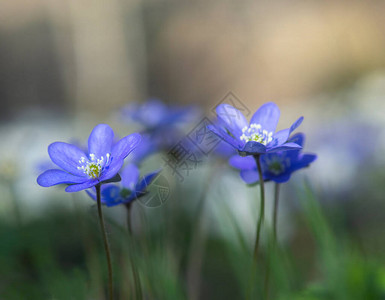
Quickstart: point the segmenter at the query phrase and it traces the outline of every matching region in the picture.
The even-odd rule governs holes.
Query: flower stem
[[[258,251],[260,239],[260,233],[262,225],[264,219],[264,215],[265,197],[264,184],[262,170],[260,160],[260,156],[259,154],[254,156],[255,159],[257,164],[258,174],[259,172],[260,193],[260,207],[259,216],[257,224],[256,238],[254,246],[254,257],[253,255],[254,260],[254,264],[256,264],[257,263]]]
[[[103,237],[104,246],[105,250],[108,267],[108,272],[109,282],[108,286],[109,292],[109,299],[112,300],[113,298],[113,289],[112,272],[112,268],[110,250],[105,227],[101,203],[101,184],[97,184],[95,187],[96,189],[97,203],[100,226]]]
[[[274,192],[274,197],[273,218],[273,235],[272,246],[273,251],[276,251],[277,239],[277,218],[278,214],[279,194],[280,183],[275,183]],[[265,284],[264,289],[265,299],[269,299],[269,284],[270,272],[270,268],[268,267],[266,271]]]
[[[127,211],[127,225],[128,231],[130,235],[131,236],[132,236],[132,232],[131,217],[131,209],[132,203],[130,202],[125,204]]]
[[[274,203],[273,220],[273,229],[274,239],[274,243],[276,243],[277,239],[277,217],[278,213],[279,195],[279,191],[280,185],[279,183],[275,183]]]
[[[247,299],[254,299],[253,294],[253,289],[255,278],[257,266],[258,251],[260,239],[260,234],[262,225],[264,218],[264,206],[265,199],[264,194],[264,184],[262,170],[260,160],[260,154],[258,154],[253,156],[256,162],[259,176],[260,190],[260,207],[258,221],[257,220],[256,237],[254,247],[253,257],[252,272],[249,283],[249,298]]]

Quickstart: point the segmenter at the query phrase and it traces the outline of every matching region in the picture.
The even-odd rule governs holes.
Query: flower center
[[[279,175],[285,172],[286,168],[290,166],[290,161],[287,157],[286,159],[284,154],[281,154],[281,156],[275,155],[275,156],[268,159],[265,156],[265,162],[267,167],[269,171],[270,172],[275,175]]]
[[[270,172],[276,175],[278,175],[282,173],[285,169],[284,165],[281,162],[277,161],[273,161],[268,167]]]
[[[79,170],[83,170],[83,172],[89,176],[89,177],[94,179],[100,177],[101,174],[105,167],[109,164],[110,160],[110,155],[108,152],[106,155],[106,160],[102,155],[100,158],[96,158],[95,154],[90,154],[89,156],[90,158],[87,162],[87,160],[84,156],[80,158],[79,162],[81,166],[77,167]]]
[[[124,188],[120,191],[120,196],[122,196],[124,198],[128,198],[131,193],[132,192],[128,189]]]
[[[256,124],[254,123],[249,125],[249,127],[245,126],[242,130],[242,134],[239,139],[246,142],[253,141],[266,145],[270,142],[272,141],[273,132],[268,132],[267,130],[263,130],[260,124]]]

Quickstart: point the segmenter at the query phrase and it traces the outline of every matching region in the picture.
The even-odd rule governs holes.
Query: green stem
[[[276,251],[277,237],[277,218],[278,214],[279,194],[279,189],[280,185],[279,183],[275,183],[274,192],[274,197],[273,218],[273,236],[272,247],[273,251]],[[269,297],[269,286],[270,270],[269,266],[270,262],[269,260],[267,267],[265,281],[264,292],[265,298],[263,299],[268,299]]]
[[[109,295],[109,299],[112,300],[113,298],[113,289],[112,272],[111,255],[105,227],[101,203],[101,190],[100,192],[101,187],[100,183],[95,186],[96,190],[97,200],[98,214],[99,216],[100,226],[103,238],[104,245],[106,256],[108,268],[108,273],[109,281],[108,285]]]
[[[260,237],[261,229],[264,218],[265,195],[264,188],[264,184],[262,170],[260,160],[260,154],[258,154],[253,156],[256,162],[259,176],[260,190],[260,207],[258,221],[257,220],[256,237],[254,246],[253,259],[252,270],[252,274],[249,281],[249,298],[247,299],[254,299],[253,294],[253,289],[255,278],[257,266],[258,250],[260,241]]]
[[[262,170],[260,160],[260,155],[258,154],[254,156],[254,157],[256,161],[259,176],[260,190],[260,207],[259,216],[257,224],[256,241],[255,239],[254,250],[254,264],[258,263],[257,262],[258,255],[258,251],[260,239],[260,235],[262,224],[264,219],[264,215],[265,197],[264,184]]]
[[[130,236],[132,236],[132,232],[131,217],[131,207],[132,203],[130,202],[131,203],[127,203],[125,204],[127,211],[127,226]]]
[[[273,227],[274,239],[274,243],[276,243],[277,239],[277,219],[278,213],[279,195],[279,190],[280,184],[276,183],[275,184],[274,204],[273,219]]]

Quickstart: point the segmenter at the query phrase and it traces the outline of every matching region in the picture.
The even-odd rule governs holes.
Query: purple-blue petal
[[[237,153],[233,146],[222,140],[217,146],[214,151],[215,154],[223,158],[227,158]]]
[[[251,156],[242,157],[238,155],[233,155],[229,160],[229,164],[233,167],[242,170],[251,170],[256,169],[257,166],[256,165],[255,159]]]
[[[298,133],[289,138],[288,143],[294,143],[304,148],[305,136],[303,133]],[[299,156],[302,149],[298,149],[296,150],[284,151],[286,152],[286,156],[292,161],[297,161]]]
[[[287,159],[288,159],[292,162],[296,162],[297,161],[300,154],[302,150],[303,149],[295,149],[297,150],[292,150],[279,152],[271,153],[274,154],[279,153],[283,153]]]
[[[217,117],[219,121],[223,122],[226,127],[234,136],[238,138],[242,135],[242,130],[244,127],[248,127],[248,123],[245,117],[239,110],[228,104],[221,104],[216,107],[216,109]]]
[[[241,147],[240,141],[235,139],[225,132],[220,128],[216,127],[212,125],[209,125],[206,127],[210,130],[220,138],[238,150],[240,150],[242,146]]]
[[[248,141],[244,146],[241,152],[244,152],[248,154],[262,154],[266,153],[266,146],[260,143],[253,141]]]
[[[276,152],[281,151],[298,150],[303,148],[301,146],[294,143],[285,143],[285,144],[280,146],[267,149],[268,154],[269,153],[273,153]]]
[[[275,103],[271,102],[269,102],[264,104],[255,112],[250,121],[250,124],[259,124],[263,127],[261,128],[270,132],[275,132],[278,122],[280,115],[280,111],[278,107]]]
[[[78,184],[69,185],[65,190],[67,192],[77,192],[94,186],[100,182],[96,179],[88,179],[87,181],[82,183]]]
[[[126,166],[120,173],[122,179],[121,181],[121,185],[125,188],[129,189],[130,190],[134,190],[137,183],[138,183],[139,177],[139,171],[138,167],[134,164],[130,164]]]
[[[116,186],[111,184],[106,184],[108,185],[102,185],[101,188],[101,203],[104,204],[109,207],[109,206],[113,206],[122,203],[122,199],[123,200],[120,196],[120,191],[119,187]],[[96,192],[95,188],[90,189],[86,190],[86,192],[93,200],[97,201]]]
[[[60,184],[69,184],[82,183],[88,179],[86,178],[73,175],[61,170],[55,169],[50,169],[52,170],[48,170],[43,173],[37,178],[37,182],[40,186],[47,187]]]
[[[135,192],[139,197],[140,193],[143,193],[151,183],[157,176],[160,172],[162,170],[157,170],[155,171],[150,173],[143,177],[141,181],[139,182],[135,188]]]
[[[82,157],[86,157],[85,153],[78,148],[74,145],[62,142],[55,142],[50,144],[48,148],[48,152],[51,159],[56,165],[68,172],[80,176],[86,176],[83,171],[78,169],[79,165],[80,165],[79,161]]]
[[[290,134],[297,128],[300,126],[303,121],[304,117],[301,116],[301,117],[296,120],[292,125],[290,128]]]
[[[283,129],[274,134],[273,139],[267,146],[269,147],[267,148],[271,148],[279,146],[283,144],[288,140],[290,133],[290,129]]]
[[[97,158],[101,158],[99,157],[104,156],[108,153],[111,153],[111,148],[113,143],[114,135],[113,131],[109,125],[105,124],[98,124],[92,131],[89,137],[88,142],[88,148],[89,154],[95,154]]]
[[[243,181],[244,181],[248,184],[252,184],[258,182],[259,180],[259,175],[257,171],[258,170],[241,170],[240,175]]]
[[[291,174],[290,172],[286,172],[278,176],[272,176],[268,179],[270,179],[275,182],[278,183],[283,183],[289,181]]]
[[[302,133],[297,133],[291,137],[290,138],[288,141],[288,142],[297,144],[301,146],[302,148],[304,145],[305,139],[305,135]]]
[[[104,204],[109,207],[118,205],[118,204],[122,203],[123,199],[120,194],[121,190],[118,186],[110,184],[104,186],[104,189],[101,190],[101,199]]]
[[[287,142],[291,133],[302,123],[303,119],[303,117],[300,117],[290,128],[281,130],[279,131],[273,135],[273,140],[267,145],[269,149],[270,148],[271,148],[279,146]]]
[[[303,154],[302,156],[301,154],[296,163],[296,165],[300,168],[302,168],[307,166],[313,162],[317,159],[317,155],[311,154]]]
[[[112,156],[113,161],[122,160],[124,160],[129,154],[132,151],[137,147],[141,140],[141,135],[137,133],[133,133],[123,138],[116,143],[112,149],[111,158]]]
[[[124,160],[120,159],[122,160],[113,160],[111,164],[106,168],[103,171],[99,179],[101,181],[105,181],[110,179],[114,177],[119,172],[122,167],[123,166]]]

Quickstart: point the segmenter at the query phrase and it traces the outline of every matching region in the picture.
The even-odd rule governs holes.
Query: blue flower
[[[160,99],[153,98],[142,104],[134,103],[129,105],[123,109],[123,115],[129,118],[145,127],[147,131],[157,130],[164,127],[171,127],[187,121],[191,118],[193,111],[191,107],[185,108],[178,107],[165,105]]]
[[[280,151],[299,149],[301,148],[297,143],[287,141],[290,135],[303,121],[303,117],[300,117],[290,128],[279,131],[275,133],[276,128],[280,115],[280,111],[278,107],[275,103],[270,102],[261,106],[254,114],[251,119],[249,124],[244,116],[239,110],[228,104],[221,104],[216,109],[218,121],[218,125],[210,125],[207,127],[215,133],[215,134],[238,150],[239,154],[243,156],[270,153]]]
[[[261,156],[261,162],[263,177],[264,181],[271,180],[278,183],[288,182],[292,173],[302,168],[306,167],[318,157],[313,154],[304,154],[299,150],[294,150],[292,151],[284,151],[266,154]],[[230,165],[240,170],[240,176],[246,183],[251,184],[255,183],[259,181],[259,176],[255,159],[251,156],[243,157],[237,155],[232,157],[229,160]],[[301,146],[304,146],[304,134],[298,133],[288,140],[292,143],[295,143]]]
[[[146,134],[151,144],[151,149],[155,149],[159,151],[163,150],[167,150],[171,147],[176,144],[183,134],[182,130],[182,126],[193,119],[197,112],[195,108],[191,107],[182,107],[167,105],[158,99],[151,99],[142,104],[132,103],[123,109],[123,116],[143,126],[143,134]]]
[[[123,165],[124,160],[127,156],[139,143],[141,139],[140,134],[134,133],[121,139],[115,143],[113,142],[114,136],[113,130],[106,124],[99,124],[94,128],[89,137],[88,142],[88,154],[81,150],[75,145],[62,142],[55,142],[49,145],[48,152],[52,162],[62,169],[50,169],[41,174],[37,179],[38,184],[45,187],[61,184],[66,184],[70,185],[64,190],[67,192],[75,192],[89,188],[106,181],[111,180],[116,176]]]
[[[147,193],[146,190],[148,186],[156,177],[159,174],[160,170],[155,171],[148,174],[143,177],[139,181],[139,171],[138,167],[134,164],[129,164],[124,168],[120,174],[122,179],[120,183],[116,184],[106,184],[101,187],[101,202],[109,207],[121,204],[125,204],[130,203],[136,199],[143,196]],[[87,194],[93,199],[96,200],[95,192],[92,193],[87,190]]]

